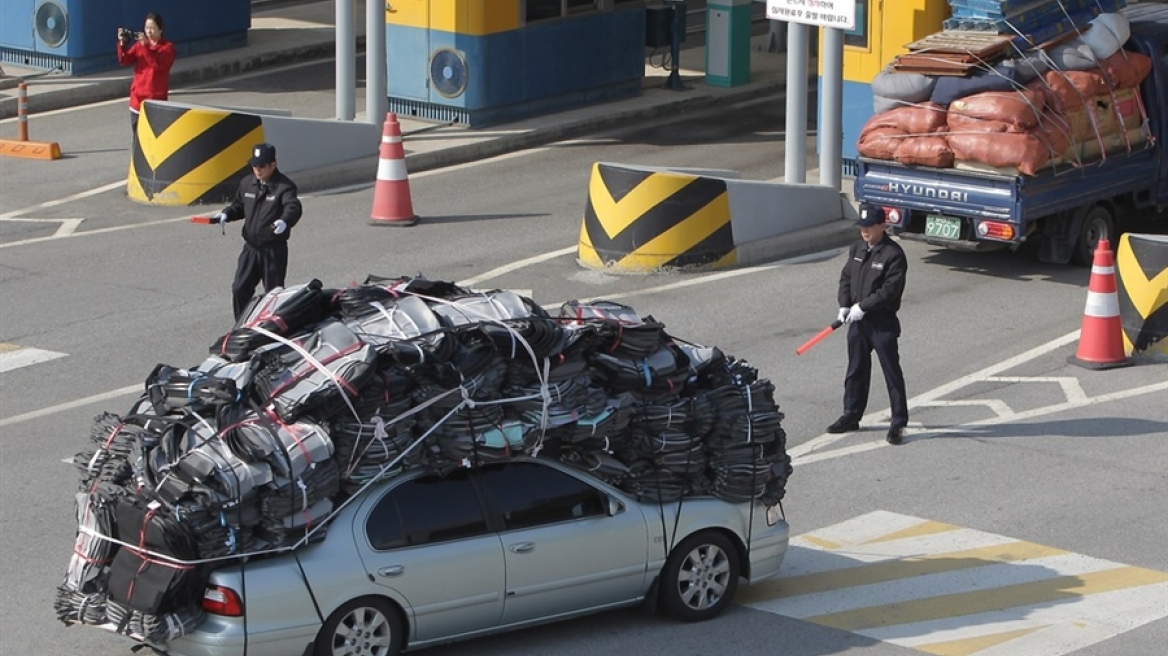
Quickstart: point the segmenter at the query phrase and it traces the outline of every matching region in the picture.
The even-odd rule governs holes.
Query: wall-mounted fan
[[[46,47],[57,48],[63,45],[67,39],[69,28],[68,16],[63,6],[50,0],[39,5],[36,10],[34,17],[34,25],[37,36]]]
[[[466,62],[462,54],[455,50],[447,48],[443,48],[432,53],[429,70],[430,82],[434,89],[443,96],[450,98],[458,97],[465,91],[468,79],[468,71]]]

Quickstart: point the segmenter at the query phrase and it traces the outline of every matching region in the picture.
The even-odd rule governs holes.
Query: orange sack
[[[1111,80],[1115,87],[1121,89],[1133,88],[1139,85],[1151,71],[1152,61],[1147,55],[1122,49],[1112,56],[1100,61],[1100,68],[1107,79]]]
[[[861,156],[873,159],[886,160],[893,160],[901,142],[908,136],[900,130],[885,127],[866,130],[862,133],[857,146],[857,150]]]
[[[969,118],[981,121],[990,121],[1004,123],[1015,128],[1007,130],[980,130],[984,131],[1024,131],[1037,127],[1045,104],[1045,95],[1037,89],[1024,89],[1016,91],[993,91],[978,93],[953,101],[950,105],[947,120],[950,130],[955,131],[954,118],[960,125],[961,118]]]
[[[1017,168],[1019,172],[1028,175],[1034,175],[1048,163],[1053,155],[1051,144],[1039,134],[1029,132],[1021,133],[950,134],[946,137],[956,159],[979,162],[997,168]]]
[[[1047,105],[1058,111],[1065,111],[1081,107],[1094,96],[1109,92],[1110,86],[1099,69],[1086,71],[1064,71],[1052,70],[1045,73],[1043,77],[1030,83],[1028,88],[1040,90],[1044,95]]]
[[[907,165],[918,165],[939,168],[951,168],[954,161],[954,154],[946,139],[940,136],[916,136],[902,139],[894,157],[895,161]]]
[[[865,125],[861,133],[871,130],[886,128],[893,128],[910,135],[922,135],[943,132],[947,129],[945,110],[939,105],[929,102],[899,107],[873,116]]]

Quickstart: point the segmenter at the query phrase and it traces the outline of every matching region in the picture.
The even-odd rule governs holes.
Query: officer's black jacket
[[[882,240],[877,242],[869,252],[865,241],[859,240],[850,247],[847,261],[842,270],[839,284],[838,299],[839,307],[849,307],[858,303],[863,312],[894,315],[899,309],[906,281],[907,259],[901,246],[885,234]]]
[[[297,195],[297,186],[277,169],[265,185],[251,173],[242,178],[234,200],[223,210],[228,222],[245,219],[242,234],[245,241],[253,247],[260,248],[287,241],[294,227],[302,215],[302,207]],[[280,219],[285,221],[287,228],[282,234],[275,235],[273,224]]]

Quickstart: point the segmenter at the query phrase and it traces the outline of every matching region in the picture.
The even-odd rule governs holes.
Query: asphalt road
[[[595,161],[739,169],[746,178],[767,179],[782,175],[781,108],[764,102],[663,125],[650,125],[411,177],[414,206],[424,220],[409,230],[366,226],[373,191],[366,187],[309,196],[292,241],[289,283],[317,278],[334,287],[375,275],[415,274],[527,291],[549,309],[568,299],[610,298],[664,321],[670,333],[746,359],[774,382],[796,468],[784,506],[796,538],[779,584],[739,594],[739,605],[714,623],[684,626],[633,609],[431,650],[434,656],[514,654],[789,655],[938,653],[1131,655],[1160,653],[1168,640],[1168,530],[1162,503],[1168,494],[1168,370],[1157,364],[1096,373],[1068,365],[1083,312],[1087,270],[1043,265],[1019,254],[960,254],[909,242],[910,276],[902,314],[905,333],[901,346],[914,419],[906,446],[884,446],[880,413],[888,406],[878,377],[864,430],[834,441],[820,431],[839,414],[844,364],[843,335],[835,335],[801,357],[793,349],[835,317],[834,289],[843,256],[835,250],[794,261],[712,274],[617,276],[582,269],[573,261],[590,166]],[[186,223],[190,210],[136,206],[113,189],[26,213],[45,222],[0,222],[0,341],[65,354],[50,361],[0,373],[0,581],[5,589],[0,625],[3,655],[126,654],[126,645],[102,631],[58,625],[52,614],[53,593],[68,560],[75,528],[72,504],[76,476],[65,460],[82,447],[95,413],[124,410],[155,363],[194,366],[231,323],[229,286],[240,242],[237,224],[225,230]],[[80,148],[74,158],[34,172],[2,162],[0,209],[7,213],[124,181],[128,128],[121,103],[43,117]],[[306,115],[332,108],[327,85],[299,71],[302,87],[287,96],[226,85],[217,93],[252,106],[281,102]],[[84,219],[69,238],[24,242],[60,230],[61,218]]]

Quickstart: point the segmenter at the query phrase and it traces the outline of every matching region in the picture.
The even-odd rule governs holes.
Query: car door
[[[370,579],[394,591],[398,599],[404,601],[413,631],[413,640],[425,640],[456,635],[495,626],[501,618],[505,582],[503,554],[499,536],[489,530],[482,504],[465,470],[457,470],[444,477],[431,474],[416,477],[398,484],[377,500],[364,521],[364,536],[358,536],[359,551]]]
[[[501,521],[506,573],[506,595],[502,623],[509,624],[632,600],[641,595],[646,582],[647,526],[638,508],[622,506],[610,517],[607,493],[567,472],[537,462],[515,462],[481,468],[476,478],[491,510]]]

